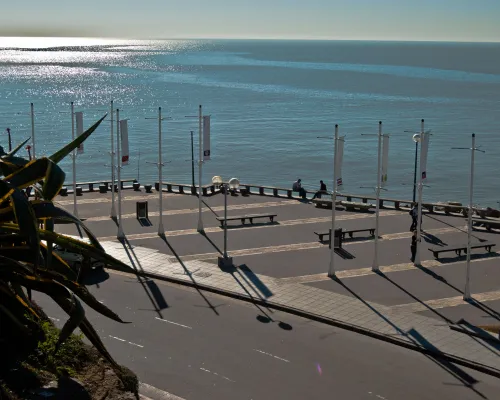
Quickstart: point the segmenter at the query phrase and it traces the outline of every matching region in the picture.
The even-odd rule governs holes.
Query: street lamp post
[[[224,191],[224,244],[223,257],[218,257],[218,263],[219,267],[225,268],[233,266],[233,262],[232,257],[228,257],[227,250],[227,194],[230,189],[235,190],[239,187],[239,181],[236,177],[231,179],[225,184],[220,176],[214,176],[212,179],[212,183],[217,186]]]
[[[471,241],[472,231],[473,195],[474,167],[475,151],[479,151],[484,153],[484,151],[479,149],[475,147],[475,135],[473,132],[472,137],[472,146],[469,148],[466,147],[462,148],[451,148],[454,149],[463,149],[471,151],[471,159],[469,191],[468,219],[468,235],[466,257],[466,276],[465,287],[463,297],[464,300],[471,300],[470,287],[470,263]]]
[[[418,145],[421,139],[420,134],[416,133],[418,134],[414,134],[412,138],[415,143],[415,155],[414,172],[413,193],[413,201],[415,204],[416,199],[416,195],[417,177],[417,170],[418,150]]]

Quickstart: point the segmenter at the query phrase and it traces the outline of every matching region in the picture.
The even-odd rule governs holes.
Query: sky
[[[362,40],[386,40],[500,42],[500,0],[82,0],[78,1],[46,0],[5,0],[1,6],[0,23],[0,36],[66,36],[169,39],[178,38],[252,38]]]

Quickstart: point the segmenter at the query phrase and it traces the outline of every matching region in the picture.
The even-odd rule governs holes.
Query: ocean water
[[[37,156],[49,154],[71,139],[70,101],[75,102],[75,111],[84,111],[84,125],[88,126],[109,110],[109,103],[112,98],[122,117],[129,120],[130,164],[121,170],[125,178],[139,177],[144,184],[157,181],[157,122],[153,119],[161,105],[164,116],[172,117],[163,122],[165,167],[163,173],[165,181],[191,183],[191,158],[190,131],[194,130],[195,146],[198,140],[198,119],[185,117],[197,115],[199,103],[212,121],[212,159],[203,165],[203,183],[209,183],[212,176],[237,177],[244,183],[289,186],[299,177],[308,188],[318,187],[320,178],[332,186],[333,140],[318,137],[332,137],[335,123],[345,137],[342,192],[373,194],[376,181],[377,142],[378,121],[383,121],[383,133],[390,133],[389,173],[386,197],[407,199],[412,197],[415,146],[410,131],[420,131],[420,119],[425,119],[425,129],[432,129],[424,199],[431,201],[453,200],[468,203],[470,164],[470,151],[451,148],[470,147],[472,132],[476,133],[476,145],[485,152],[476,152],[475,161],[474,204],[498,207],[500,144],[500,44],[309,41],[176,40],[152,41],[46,38],[0,38],[0,133],[10,126],[15,144],[31,135],[30,102],[34,102]],[[85,153],[77,157],[77,181],[110,179],[110,128],[107,119],[85,144]],[[62,162],[69,182],[72,178],[69,157]],[[0,135],[0,144],[7,148],[7,135]]]

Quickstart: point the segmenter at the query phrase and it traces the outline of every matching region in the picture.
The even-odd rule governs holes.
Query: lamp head
[[[236,178],[231,178],[228,183],[230,189],[238,189],[240,185],[239,180]]]
[[[421,139],[420,134],[414,134],[413,137],[413,141],[417,143],[420,142]]]
[[[222,178],[219,176],[214,176],[212,179],[212,183],[215,185],[221,185],[223,182]]]

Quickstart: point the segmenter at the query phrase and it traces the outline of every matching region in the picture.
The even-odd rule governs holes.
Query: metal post
[[[110,217],[116,219],[115,197],[115,160],[114,137],[114,129],[113,125],[114,119],[113,100],[111,100],[110,107],[111,127],[110,131],[111,145],[111,150],[110,154],[111,158],[111,192],[112,203]],[[118,126],[118,120],[117,123]]]
[[[415,203],[416,198],[416,194],[417,176],[417,168],[418,150],[418,141],[416,141],[415,144],[415,156],[414,173],[413,192],[413,203]]]
[[[12,145],[11,136],[11,132],[10,128],[6,128],[6,130],[8,134],[8,138],[9,152],[12,151]]]
[[[227,199],[228,185],[223,185],[224,191],[224,253],[223,255],[224,259],[228,259],[227,250]]]
[[[473,132],[472,136],[471,159],[470,181],[469,196],[468,221],[468,231],[467,246],[466,277],[465,288],[463,298],[464,300],[468,300],[471,298],[470,291],[470,262],[471,242],[472,220],[472,213],[473,191],[474,169],[474,164],[475,142],[475,135]]]
[[[158,148],[158,158],[159,180],[159,216],[158,235],[164,235],[163,219],[162,198],[162,166],[163,168],[162,159],[162,135],[161,126],[162,122],[161,111],[161,107],[159,107],[158,112],[158,141],[159,139]]]
[[[32,103],[30,103],[31,122],[32,138],[32,147],[33,152],[32,154],[34,160],[36,158],[35,147],[35,137],[34,118],[34,104]]]
[[[116,128],[117,140],[117,170],[118,192],[118,228],[117,237],[119,240],[123,240],[125,236],[123,230],[122,222],[121,197],[121,165],[120,142],[120,129],[119,108],[116,111],[117,130]]]
[[[334,150],[334,155],[333,164],[334,162],[333,171],[333,182],[332,189],[333,187],[332,196],[332,221],[330,239],[331,246],[330,261],[328,273],[328,277],[335,277],[335,239],[334,241],[335,233],[335,227],[336,205],[337,177],[337,167],[336,160],[337,162],[338,134],[338,124],[335,125]]]
[[[422,210],[423,183],[422,180],[422,151],[420,157],[419,173],[418,196],[418,209],[417,232],[417,238],[416,251],[416,255],[414,263],[416,265],[420,265],[421,263],[420,251],[421,245],[421,232]],[[425,137],[426,133],[424,131],[424,118],[421,121],[421,129],[420,140],[423,144]]]
[[[198,194],[199,202],[198,200],[199,206],[198,228],[197,231],[200,232],[204,232],[202,216],[202,173],[203,155],[202,124],[202,105],[199,105],[199,163],[199,180],[198,184],[199,188]]]
[[[191,144],[192,168],[192,184],[193,188],[195,187],[195,183],[194,168],[195,161],[194,160],[194,146],[193,135],[193,131],[191,131]]]
[[[379,227],[379,222],[380,200],[381,174],[381,156],[382,134],[382,122],[379,120],[378,143],[377,173],[376,198],[376,205],[375,228],[374,256],[372,267],[372,271],[379,271],[378,258],[378,249]]]
[[[74,208],[73,213],[77,218],[78,216],[77,208],[76,185],[76,149],[73,149],[72,154],[72,160],[73,182],[73,202]],[[75,121],[74,108],[74,104],[75,103],[71,102],[71,117],[72,123],[71,121],[72,135],[72,141],[75,140]]]

